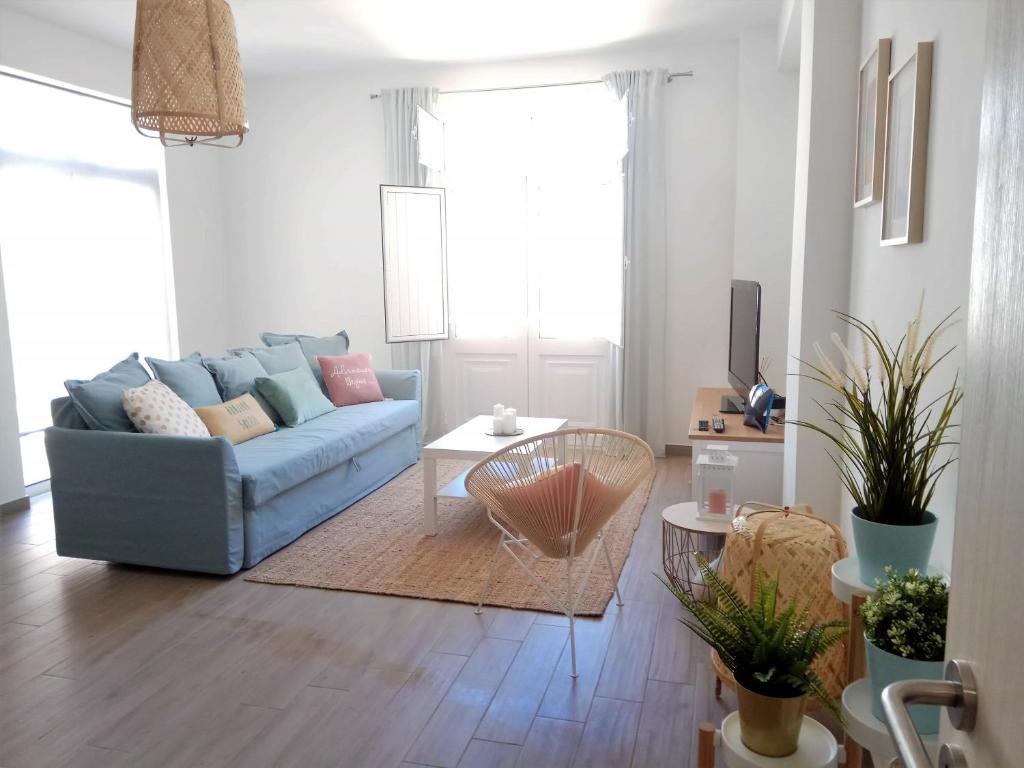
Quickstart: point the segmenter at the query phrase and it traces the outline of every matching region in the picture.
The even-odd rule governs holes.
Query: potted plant
[[[796,751],[807,698],[812,695],[842,722],[837,704],[812,666],[816,659],[847,635],[847,622],[807,623],[808,610],[792,602],[778,610],[778,579],[769,579],[759,570],[755,577],[753,604],[747,604],[738,594],[702,557],[697,563],[713,599],[710,603],[697,600],[662,579],[691,615],[679,619],[713,648],[737,682],[741,739],[747,747],[758,754],[774,757],[786,756]]]
[[[843,358],[846,371],[841,370],[815,345],[819,364],[801,361],[811,372],[800,375],[828,386],[836,396],[819,406],[825,412],[825,426],[802,420],[792,422],[823,435],[832,447],[828,452],[854,502],[852,527],[862,582],[870,585],[885,578],[885,566],[892,565],[899,573],[914,568],[926,574],[938,518],[929,509],[938,480],[955,458],[944,454],[945,447],[956,444],[949,436],[953,415],[963,396],[956,375],[951,386],[937,396],[921,397],[927,380],[952,349],[936,356],[936,345],[956,312],[949,314],[921,340],[921,309],[895,347],[884,342],[877,329],[850,315],[837,312],[840,318],[855,329],[863,344],[863,361],[857,362],[837,333],[831,335]]]
[[[872,705],[874,716],[885,722],[881,704],[881,691],[890,684],[905,679],[941,680],[943,676],[948,602],[948,588],[941,576],[923,577],[915,568],[901,575],[891,568],[887,570],[888,581],[880,585],[875,595],[866,600],[860,611],[864,623],[867,661],[873,696]],[[919,733],[935,734],[939,727],[938,707],[911,706],[909,711]]]

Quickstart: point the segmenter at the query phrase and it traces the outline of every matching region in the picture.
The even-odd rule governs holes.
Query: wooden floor
[[[579,679],[571,679],[565,617],[491,608],[478,617],[468,605],[250,583],[239,577],[207,577],[60,558],[55,554],[49,501],[41,498],[30,512],[0,517],[0,768],[80,766],[422,766],[459,767],[623,766],[684,768],[695,763],[695,720],[720,719],[734,699],[715,702],[706,649],[677,620],[681,608],[654,575],[661,572],[661,508],[690,497],[689,458],[660,459],[657,480],[621,579],[625,607],[611,605],[603,618],[577,623]]]

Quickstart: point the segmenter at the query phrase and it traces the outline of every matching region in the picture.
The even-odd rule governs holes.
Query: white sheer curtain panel
[[[384,113],[386,165],[386,184],[410,186],[431,186],[435,183],[433,171],[419,163],[416,131],[418,106],[436,115],[438,91],[431,88],[415,87],[382,90],[381,97]],[[391,345],[392,365],[397,369],[417,369],[422,372],[424,413],[423,418],[424,441],[428,442],[444,433],[443,404],[443,350],[441,341],[399,342]]]
[[[621,356],[622,406],[622,429],[645,439],[658,456],[663,456],[665,447],[665,364],[667,256],[664,112],[664,94],[668,79],[667,70],[611,72],[602,79],[619,99],[625,98],[628,114],[628,150],[624,160],[624,205],[625,307],[624,350]]]

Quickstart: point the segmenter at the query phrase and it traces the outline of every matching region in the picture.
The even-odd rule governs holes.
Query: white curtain
[[[622,406],[622,428],[645,439],[659,457],[665,454],[665,366],[667,256],[664,112],[664,92],[668,79],[667,70],[615,72],[602,79],[618,98],[626,98],[628,114],[628,151],[624,161],[624,207],[625,311],[624,350],[621,356]]]
[[[435,183],[433,172],[418,162],[416,130],[416,111],[418,106],[436,115],[438,90],[429,88],[411,88],[383,89],[381,96],[384,111],[386,166],[386,184],[410,186],[431,186]],[[391,344],[392,364],[396,369],[417,369],[422,372],[424,413],[423,417],[424,441],[427,442],[443,434],[443,341],[395,343]]]

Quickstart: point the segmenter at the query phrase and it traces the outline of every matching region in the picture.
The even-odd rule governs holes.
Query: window
[[[449,247],[449,279],[456,336],[466,338],[516,336],[529,326],[540,338],[606,338],[621,345],[622,301],[622,158],[625,152],[626,109],[602,84],[443,95],[439,107],[445,122],[446,155],[443,182],[448,191]]]
[[[133,352],[170,358],[176,351],[173,290],[164,200],[164,163],[162,146],[137,134],[130,123],[127,106],[0,74],[0,251],[11,343],[25,482],[29,486],[50,477],[42,442],[42,430],[51,423],[49,401],[64,394],[63,380],[90,377]]]

